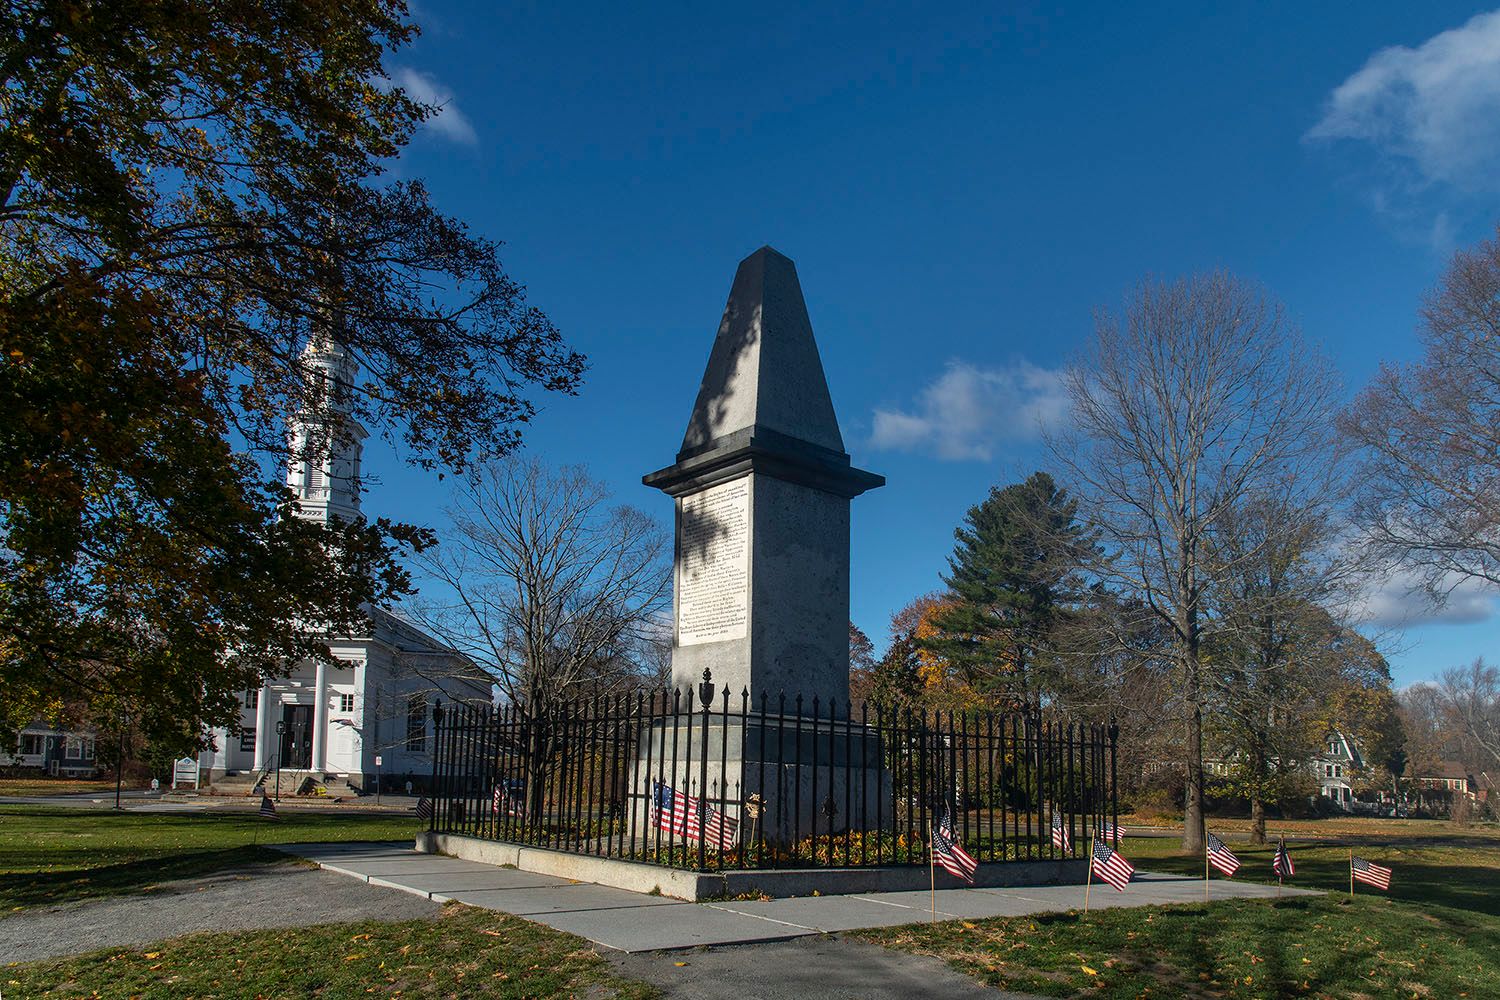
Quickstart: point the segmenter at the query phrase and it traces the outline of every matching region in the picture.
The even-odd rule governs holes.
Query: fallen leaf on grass
[[[481,933],[489,936],[500,937],[505,936],[500,932],[492,930],[484,929]]]
[[[1082,971],[1091,976],[1097,976],[1098,974],[1097,970],[1086,965],[1081,966]]]

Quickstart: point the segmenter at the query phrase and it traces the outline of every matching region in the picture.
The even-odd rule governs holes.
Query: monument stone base
[[[872,729],[856,723],[789,717],[711,718],[705,727],[702,718],[677,717],[654,720],[644,726],[632,772],[632,799],[636,804],[635,830],[653,830],[652,788],[656,782],[701,799],[739,823],[740,844],[762,838],[769,844],[786,845],[805,838],[872,828],[890,821],[891,779],[884,765],[882,742]],[[760,816],[750,804],[758,795]]]

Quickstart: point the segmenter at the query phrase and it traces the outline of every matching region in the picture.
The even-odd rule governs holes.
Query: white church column
[[[269,685],[263,685],[259,692],[257,705],[254,750],[254,770],[259,772],[272,757],[271,742],[274,736],[274,722],[272,718],[272,693]]]
[[[328,697],[326,664],[320,659],[316,664],[312,743],[312,769],[320,774],[326,770],[326,755],[328,720]]]

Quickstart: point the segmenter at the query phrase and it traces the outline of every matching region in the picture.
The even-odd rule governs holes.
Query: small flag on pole
[[[705,803],[703,807],[705,812],[706,820],[704,824],[705,838],[710,844],[721,850],[733,849],[737,841],[738,820],[728,816],[711,805]]]
[[[1382,890],[1388,890],[1391,883],[1392,869],[1368,861],[1357,856],[1351,856],[1351,867],[1352,877],[1357,880],[1376,887]]]
[[[977,870],[977,861],[962,848],[952,825],[950,814],[946,806],[941,806],[936,812],[933,818],[931,850],[935,861],[949,873],[970,883],[974,883],[974,876]]]
[[[1285,847],[1284,837],[1279,839],[1277,848],[1273,858],[1273,871],[1280,880],[1287,880],[1295,875],[1295,867]]]
[[[416,807],[416,814],[419,819],[428,819],[432,818],[434,811],[433,803],[427,796],[421,796]]]
[[[1240,862],[1221,840],[1211,833],[1207,833],[1206,851],[1209,862],[1227,877],[1232,877],[1240,866]]]
[[[272,819],[279,819],[273,800],[269,797],[263,795],[258,812],[261,817]]]
[[[678,792],[661,782],[653,782],[653,809],[655,826],[663,831],[687,838],[697,839],[702,834],[696,799]]]
[[[702,802],[697,798],[677,791],[661,782],[654,782],[653,807],[656,827],[689,839],[701,839],[720,850],[734,848],[737,838],[738,820],[727,816],[710,804]]]
[[[1135,871],[1134,867],[1120,854],[1101,841],[1095,841],[1091,863],[1093,873],[1102,880],[1112,885],[1119,891],[1123,891]]]
[[[1054,810],[1052,819],[1051,836],[1053,846],[1067,853],[1071,853],[1071,841],[1069,832],[1064,824],[1062,815]]]
[[[503,809],[507,815],[516,816],[524,815],[524,804],[519,788],[507,783],[502,783],[495,786],[492,799],[492,815],[498,817]]]
[[[1118,848],[1125,834],[1125,829],[1108,820],[1104,820],[1101,825],[1099,833],[1100,838]]]

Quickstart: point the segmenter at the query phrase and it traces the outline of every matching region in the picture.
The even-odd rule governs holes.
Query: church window
[[[260,689],[252,689],[245,692],[244,701],[244,706],[248,709],[255,710],[258,706]]]
[[[306,467],[306,485],[309,490],[320,490],[324,488],[325,484],[325,475],[324,471],[320,465],[309,462]]]
[[[351,693],[341,693],[339,696],[339,711],[347,713],[354,711],[354,695]]]
[[[420,752],[426,752],[426,697],[423,692],[412,693],[408,700],[406,749]]]

